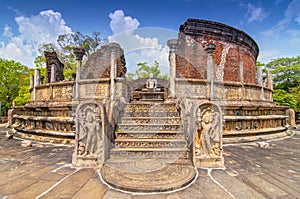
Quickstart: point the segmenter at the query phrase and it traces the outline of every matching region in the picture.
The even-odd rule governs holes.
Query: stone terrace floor
[[[170,193],[159,194],[137,195],[129,193],[124,193],[110,188],[101,182],[96,170],[88,168],[72,168],[70,163],[73,150],[73,147],[57,146],[46,144],[35,143],[30,147],[21,146],[21,141],[16,139],[6,139],[4,125],[0,125],[0,199],[9,198],[79,198],[90,199],[94,198],[117,199],[169,199],[226,198],[300,198],[300,131],[295,131],[294,135],[286,139],[274,141],[266,143],[255,143],[244,145],[240,145],[224,146],[224,153],[226,169],[198,169],[199,175],[195,182],[186,189]]]

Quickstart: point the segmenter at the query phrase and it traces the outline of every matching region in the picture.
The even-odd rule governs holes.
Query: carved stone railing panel
[[[36,89],[35,93],[36,91],[35,97],[36,95],[35,101],[48,101],[51,97],[50,89],[49,86],[43,86],[45,85],[34,88]]]
[[[107,82],[99,82],[97,83],[92,81],[82,80],[79,85],[79,94],[81,99],[94,99],[105,98],[109,96],[109,83]]]
[[[61,84],[53,86],[53,101],[71,101],[73,98],[73,84],[66,85],[68,84],[62,85]]]

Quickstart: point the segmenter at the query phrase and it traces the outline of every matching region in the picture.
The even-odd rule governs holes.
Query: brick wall
[[[220,23],[202,20],[188,19],[180,28],[179,39],[178,37],[179,44],[176,57],[176,69],[178,78],[206,79],[206,73],[207,69],[206,64],[207,62],[206,53],[201,43],[209,39],[213,40],[216,45],[216,48],[213,54],[213,58],[215,70],[215,80],[224,81],[231,81],[236,82],[240,81],[239,75],[240,65],[243,65],[243,78],[245,83],[256,83],[256,60],[258,53],[258,47],[254,40],[244,32]]]

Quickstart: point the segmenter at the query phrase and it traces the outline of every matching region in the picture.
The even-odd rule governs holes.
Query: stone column
[[[167,44],[170,49],[169,53],[170,69],[170,98],[175,98],[176,94],[175,92],[176,88],[175,87],[176,69],[176,53],[178,42],[178,40],[176,39],[170,39],[172,40],[168,40]]]
[[[56,66],[57,65],[53,64],[51,66],[51,72],[50,83],[55,82],[56,82]]]
[[[120,48],[119,44],[115,43],[110,43],[109,46],[111,56],[110,57],[111,68],[110,69],[110,100],[113,101],[115,100],[115,88],[116,90],[115,80],[117,72],[117,48],[118,50]]]
[[[75,88],[75,99],[78,99],[79,97],[79,80],[81,79],[80,75],[81,77],[82,61],[83,55],[85,54],[85,50],[81,48],[75,48],[73,52],[75,55],[77,64],[76,71]]]
[[[243,63],[244,62],[240,61],[239,66],[239,81],[242,83],[244,83],[244,72]]]
[[[262,68],[261,66],[257,66],[257,83],[261,88],[261,92],[260,99],[263,100],[265,99],[264,94],[264,90],[263,86],[264,88],[263,81],[263,75]]]
[[[273,83],[272,74],[273,73],[269,72],[267,74],[267,88],[271,89],[272,91],[273,89]]]
[[[34,72],[34,87],[37,87],[35,86],[40,85],[40,70],[39,69],[35,69]]]
[[[34,87],[34,75],[31,75],[30,78],[30,89],[33,89]]]
[[[39,85],[40,85],[40,70],[39,69],[35,69],[34,72],[34,85],[33,83],[34,88],[33,93],[33,98],[35,102],[36,99],[36,86]]]
[[[210,81],[210,99],[214,99],[214,71],[213,54],[214,49],[215,51],[216,45],[211,42],[210,42],[204,46],[205,52],[206,50],[207,58],[207,80]]]
[[[270,99],[272,102],[273,100],[273,94],[272,96],[273,88],[273,83],[272,74],[273,73],[269,72],[267,74],[267,88],[271,89],[272,91],[270,94],[269,100]]]
[[[114,117],[118,117],[116,116],[114,116],[114,111],[117,107],[115,106],[118,106],[116,102],[116,84],[115,79],[117,76],[117,52],[119,48],[120,50],[120,45],[116,43],[111,43],[109,44],[110,56],[110,96],[110,100],[108,118],[110,123],[114,126],[115,124]]]

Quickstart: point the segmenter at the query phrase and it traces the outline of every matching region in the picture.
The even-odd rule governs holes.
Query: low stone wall
[[[250,84],[235,82],[214,82],[214,92],[215,100],[239,101],[246,100],[250,101],[254,100],[256,101],[258,100],[270,102],[272,101],[272,90],[269,88],[255,84]],[[188,95],[190,99],[191,98],[205,99],[210,98],[211,92],[210,94],[211,82],[209,81],[193,79],[186,79],[176,78],[176,95],[180,98],[186,98]]]
[[[52,101],[59,102],[63,102],[70,101],[73,99],[74,81],[68,81],[66,82],[58,82],[40,85],[39,85],[32,89],[31,90],[30,95],[31,93],[30,100],[32,102],[45,102],[43,101],[52,102]]]

